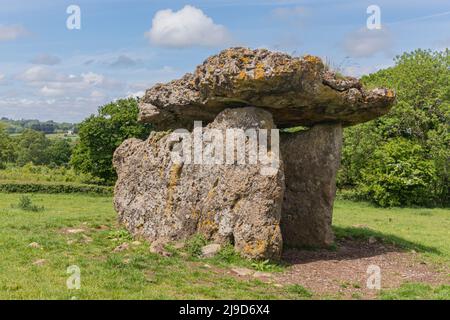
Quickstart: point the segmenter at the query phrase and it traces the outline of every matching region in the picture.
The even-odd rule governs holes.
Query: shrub
[[[383,207],[391,206],[434,205],[438,199],[435,186],[437,179],[436,169],[433,161],[427,158],[423,148],[418,144],[403,138],[396,138],[384,144],[374,152],[373,157],[362,171],[362,181],[360,185],[360,191],[370,200]]]
[[[40,211],[44,209],[44,207],[40,207],[33,204],[31,198],[28,196],[24,195],[20,197],[17,207],[25,211],[29,211],[36,212]]]
[[[16,182],[0,181],[0,192],[13,193],[42,193],[53,194],[76,193],[90,193],[102,195],[111,195],[113,191],[111,187],[91,185],[66,184],[56,183],[26,183]]]
[[[200,256],[202,252],[201,250],[203,246],[207,245],[207,241],[202,235],[198,234],[195,234],[186,244],[186,251],[193,257],[198,257]]]

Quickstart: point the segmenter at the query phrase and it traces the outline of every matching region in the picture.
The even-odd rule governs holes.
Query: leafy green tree
[[[395,146],[391,145],[391,141],[405,141],[397,138],[403,138],[411,143],[410,147],[419,145],[422,151],[413,156],[414,161],[431,167],[432,162],[434,178],[422,180],[426,184],[426,188],[420,188],[424,193],[432,194],[432,198],[436,200],[436,204],[449,205],[449,177],[448,170],[450,155],[450,136],[449,132],[450,114],[450,50],[435,52],[427,50],[417,50],[413,52],[404,54],[395,58],[395,66],[361,78],[366,87],[386,87],[394,89],[397,95],[397,103],[387,115],[373,121],[346,129],[344,133],[344,142],[342,166],[338,179],[339,187],[364,186],[360,191],[365,191],[370,183],[377,184],[375,177],[367,172],[367,164],[371,163],[370,168],[381,168],[384,164],[375,165],[374,161],[387,161],[378,154],[384,152],[392,152]],[[385,205],[406,205],[410,203],[427,206],[430,202],[430,196],[419,196],[412,191],[408,196],[420,199],[416,200],[404,195],[399,196],[394,201],[384,200]],[[372,200],[380,204],[379,196],[372,192],[366,195]],[[406,181],[399,179],[398,184],[404,183],[407,189],[411,187]],[[394,174],[395,165],[384,168]],[[389,193],[392,197],[394,193],[391,189]],[[384,179],[380,174],[379,179]]]
[[[112,164],[112,159],[114,151],[124,140],[134,137],[143,139],[147,138],[151,130],[150,124],[142,124],[137,121],[138,115],[138,107],[137,100],[129,98],[116,101],[99,108],[97,115],[93,115],[83,121],[78,127],[79,141],[72,154],[71,163],[75,169],[85,173],[89,173],[95,177],[101,178],[106,183],[110,184],[114,182],[116,178],[116,174]]]
[[[5,167],[3,166],[5,166],[7,162],[10,162],[14,160],[15,153],[14,148],[14,144],[13,146],[12,140],[6,131],[6,129],[4,125],[0,123],[0,169]]]
[[[70,162],[73,147],[72,146],[68,139],[57,139],[52,141],[47,149],[48,159],[50,164],[54,166],[67,166]]]
[[[362,170],[362,174],[361,191],[368,197],[377,204],[384,207],[405,205],[409,206],[414,205],[434,205],[439,200],[437,192],[433,192],[437,179],[436,165],[434,161],[426,156],[424,148],[419,144],[407,139],[399,137],[391,140],[375,150],[374,154]]]
[[[21,166],[31,162],[36,165],[43,165],[49,163],[48,151],[47,149],[50,145],[50,140],[46,138],[45,134],[42,132],[38,132],[30,129],[26,129],[20,136],[18,139],[17,154],[17,164]]]

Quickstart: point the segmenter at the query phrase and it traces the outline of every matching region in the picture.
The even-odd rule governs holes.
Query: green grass
[[[391,243],[403,248],[420,252],[422,257],[434,263],[450,265],[450,209],[404,208],[398,208],[384,209],[376,207],[366,203],[355,202],[340,200],[335,203],[333,222],[335,234],[339,238],[350,236],[354,238],[365,238],[374,237],[386,243]]]
[[[18,205],[21,194],[0,194],[0,299],[220,299],[302,299],[317,298],[314,293],[298,285],[279,287],[256,280],[239,280],[225,272],[232,266],[238,265],[270,272],[284,271],[284,266],[265,262],[257,263],[240,258],[230,247],[225,247],[216,258],[203,260],[195,257],[186,257],[173,248],[174,256],[164,257],[149,253],[148,244],[130,245],[130,250],[114,253],[113,249],[125,241],[130,243],[131,239],[127,232],[116,224],[116,217],[110,197],[79,195],[47,195],[41,194],[29,195],[33,204],[44,209],[37,212],[22,210]],[[351,235],[365,237],[375,235],[409,248],[414,248],[423,255],[440,263],[448,263],[449,254],[449,210],[433,209],[380,209],[357,203],[341,201],[336,203],[335,226],[339,237]],[[405,286],[393,291],[381,293],[380,298],[448,298],[448,287],[433,288],[418,284],[416,288]],[[81,269],[81,290],[68,290],[65,283],[68,278],[67,268],[75,264]],[[70,234],[64,231],[68,228],[85,228],[85,233]],[[189,250],[196,253],[201,240],[194,240]],[[366,224],[370,229],[351,227],[356,224]],[[32,264],[39,259],[46,259],[42,266]],[[37,242],[42,248],[28,247],[31,242]]]
[[[21,195],[13,194],[0,194],[0,284],[0,299],[69,299],[73,297],[80,299],[237,299],[289,299],[302,298],[296,293],[255,280],[247,281],[238,280],[228,274],[213,271],[230,263],[217,257],[213,259],[203,260],[192,258],[185,258],[178,254],[168,258],[149,253],[148,245],[144,243],[127,251],[114,253],[113,249],[124,240],[129,241],[128,235],[116,225],[116,216],[112,207],[112,199],[108,197],[77,195],[31,195],[32,203],[46,208],[41,212],[30,212],[15,208]],[[66,272],[67,266],[76,265],[81,269],[81,290],[67,290],[66,281],[69,276]],[[88,229],[84,234],[93,241],[85,244],[83,234],[67,234],[62,231],[68,227]],[[236,257],[230,258],[232,263],[245,264],[245,260]],[[35,266],[32,262],[43,258],[47,262],[41,266]],[[43,248],[31,248],[27,245],[33,242],[39,243]],[[211,264],[214,268],[204,267],[206,263]],[[109,230],[97,227],[107,225]],[[78,241],[69,245],[67,241]]]
[[[61,139],[67,139],[73,142],[77,141],[79,138],[80,137],[76,134],[68,135],[70,134],[62,133],[53,133],[51,134],[46,134],[46,136],[47,138],[52,140]]]
[[[436,288],[432,288],[430,285],[419,283],[406,283],[401,285],[401,287],[395,290],[386,291],[382,291],[379,298],[386,300],[422,300],[426,299],[439,300],[450,300],[450,285],[442,285]]]

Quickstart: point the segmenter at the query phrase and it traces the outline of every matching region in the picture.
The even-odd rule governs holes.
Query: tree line
[[[6,132],[10,134],[18,134],[23,132],[28,129],[43,132],[47,134],[58,133],[66,133],[70,131],[76,133],[78,129],[76,125],[71,123],[58,123],[51,120],[50,121],[28,120],[23,119],[19,120],[14,120],[3,117],[0,120],[0,121],[5,127]]]

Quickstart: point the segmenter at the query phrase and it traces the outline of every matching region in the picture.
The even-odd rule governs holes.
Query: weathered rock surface
[[[115,151],[114,164],[118,174],[118,178],[115,189],[115,207],[119,214],[119,219],[132,234],[154,241],[172,241],[185,240],[198,232],[217,244],[228,242],[234,243],[235,249],[244,256],[252,258],[279,258],[282,250],[282,240],[280,228],[281,211],[284,189],[284,177],[282,167],[273,175],[261,175],[261,164],[240,164],[236,163],[211,165],[174,162],[169,152],[176,148],[169,132],[153,132],[146,141],[134,139],[127,140]],[[229,128],[252,129],[270,129],[275,128],[270,112],[255,108],[225,109],[204,129],[204,133],[216,129],[224,131]],[[187,135],[193,139],[193,132]]]
[[[286,188],[283,202],[281,227],[283,236],[283,240],[286,246],[297,247],[309,246],[316,247],[331,245],[333,238],[333,233],[331,228],[333,204],[336,191],[336,175],[340,165],[340,161],[342,142],[342,126],[338,124],[317,125],[306,131],[282,135],[280,148],[284,164]]]
[[[292,57],[286,54],[261,49],[253,50],[245,48],[230,48],[210,57],[191,74],[186,74],[183,78],[164,84],[158,84],[147,91],[140,104],[140,121],[150,122],[160,129],[191,128],[194,120],[213,121],[218,113],[227,108],[234,107],[252,106],[269,110],[272,114],[276,125],[280,128],[302,125],[309,126],[319,123],[340,123],[344,125],[352,125],[376,118],[387,113],[395,98],[394,92],[386,89],[365,90],[357,79],[349,77],[342,77],[329,70],[318,57],[306,56],[302,58]]]
[[[215,256],[221,250],[222,246],[219,244],[209,244],[207,245],[202,247],[201,250],[201,257],[204,258],[210,258]]]

